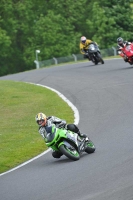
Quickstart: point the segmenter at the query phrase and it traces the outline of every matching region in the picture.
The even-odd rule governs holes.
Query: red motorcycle
[[[124,58],[125,61],[132,65],[133,63],[133,43],[129,43],[129,44],[123,46],[125,47],[121,47],[118,51],[119,55]]]

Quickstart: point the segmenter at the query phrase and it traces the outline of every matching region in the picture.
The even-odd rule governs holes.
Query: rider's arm
[[[120,56],[124,57],[123,50],[122,52],[122,47],[119,47],[119,45],[117,51]]]
[[[95,43],[91,40],[87,39],[86,42],[86,46],[88,46],[92,43]]]
[[[125,41],[123,42],[124,46],[132,44],[130,43],[132,42]]]
[[[95,44],[98,46],[100,46],[96,43],[98,42],[92,42]]]
[[[52,136],[53,138],[53,135],[56,131],[56,126],[54,124],[50,124],[44,127],[40,127],[39,129],[39,133],[41,134],[45,141],[46,143]]]
[[[89,40],[88,45],[93,44],[98,45],[96,46],[100,46],[97,44],[97,42]]]
[[[120,55],[122,53],[121,49],[117,49],[117,53]]]
[[[127,41],[126,44],[127,45],[131,44],[132,43]]]
[[[46,127],[40,127],[38,131],[43,138],[46,138],[47,132],[45,128]]]
[[[82,43],[80,43],[80,50],[81,54],[85,54],[85,52],[84,47]]]
[[[48,118],[48,122],[49,121],[59,127],[61,127],[66,125],[66,120],[64,120],[54,116],[50,116],[52,117]]]
[[[121,50],[117,50],[118,54],[121,54],[123,52]]]

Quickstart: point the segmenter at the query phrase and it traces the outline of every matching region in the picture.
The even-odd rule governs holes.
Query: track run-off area
[[[51,155],[51,150],[23,166],[1,176],[0,177],[0,200],[7,200],[86,200],[133,200],[133,113],[133,67],[121,59],[110,59],[105,61],[105,64],[101,64],[95,65],[90,62],[82,62],[74,64],[66,64],[65,65],[39,69],[1,77],[0,80],[10,80],[26,82],[43,85],[54,89],[63,95],[77,108],[79,115],[79,123],[78,125],[81,131],[87,134],[94,143],[96,147],[95,153],[89,155],[85,153],[82,155],[79,161],[72,161],[63,156],[59,159],[54,159]],[[45,105],[44,107],[44,111],[42,107],[42,112],[45,112]]]

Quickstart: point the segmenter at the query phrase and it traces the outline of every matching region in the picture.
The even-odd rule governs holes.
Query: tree
[[[79,53],[79,44],[80,38],[83,34],[88,38],[92,39],[100,44],[100,48],[107,48],[116,45],[116,39],[120,36],[127,40],[133,39],[133,23],[132,21],[133,15],[131,6],[132,0],[93,0],[66,0],[62,1],[58,0],[44,0],[46,1],[38,0],[39,1],[31,0],[1,0],[0,7],[0,46],[1,44],[0,53],[0,76],[11,73],[15,73],[35,68],[34,59],[35,61],[35,51],[38,49],[42,51],[39,55],[39,60],[51,59],[53,57],[58,57],[67,56],[75,53]]]
[[[133,37],[133,31],[132,33],[133,27],[133,23],[132,19],[133,13],[131,6],[131,0],[128,1],[124,0],[113,0],[109,1],[105,0],[100,0],[102,1],[95,1],[95,2],[92,6],[92,21],[88,20],[87,23],[91,30],[91,32],[93,39],[97,41],[103,49],[111,46],[116,45],[116,41],[117,37],[122,37],[126,40]],[[95,11],[99,10],[98,11],[98,12]]]

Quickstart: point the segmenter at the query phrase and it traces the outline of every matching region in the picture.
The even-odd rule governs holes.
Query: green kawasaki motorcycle
[[[95,147],[92,141],[85,141],[85,138],[80,137],[78,134],[68,130],[64,129],[55,127],[57,126],[52,125],[52,131],[49,133],[45,139],[45,141],[46,145],[56,151],[58,151],[60,152],[70,159],[74,161],[79,160],[82,153],[85,152],[89,154],[93,153],[95,151]]]

